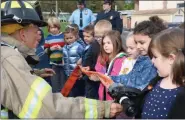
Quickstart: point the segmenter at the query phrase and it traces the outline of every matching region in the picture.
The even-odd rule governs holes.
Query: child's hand
[[[57,50],[61,50],[63,48],[61,46],[57,44],[56,47]]]
[[[90,69],[90,67],[88,65],[87,67],[83,67],[80,65],[79,65],[82,71],[84,70],[85,71],[89,71]]]
[[[110,86],[110,84],[100,78],[101,79],[101,83],[108,89]]]
[[[84,70],[89,71],[90,69],[90,67],[88,65],[87,67],[83,67]]]
[[[57,45],[54,45],[51,47],[50,48],[51,51],[56,50],[58,49]]]
[[[93,81],[100,81],[98,76],[94,74],[93,74],[89,76],[89,79]]]
[[[82,58],[80,58],[77,62],[76,64],[79,65],[83,64],[82,63]]]

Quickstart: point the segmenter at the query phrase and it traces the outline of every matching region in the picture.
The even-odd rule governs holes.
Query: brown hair
[[[163,20],[157,16],[152,16],[148,19],[150,20],[147,20],[143,21],[136,25],[136,27],[134,29],[134,34],[140,34],[147,35],[151,38],[156,34],[161,31],[167,28],[166,25],[165,25]]]
[[[79,33],[79,28],[77,24],[72,24],[68,25],[68,27],[72,27],[73,28]]]
[[[113,30],[108,32],[107,32],[104,37],[103,39],[106,37],[110,37],[109,38],[111,41],[113,45],[113,53],[111,55],[107,54],[103,48],[103,40],[102,41],[100,45],[100,50],[101,48],[99,57],[100,58],[100,62],[103,66],[104,64],[105,66],[106,62],[110,62],[117,54],[123,51],[124,53],[125,51],[122,47],[122,43],[121,36],[119,32],[115,30]]]
[[[69,26],[68,24],[65,30],[64,35],[65,37],[65,34],[71,33],[75,36],[78,36],[79,28],[78,30],[78,25],[74,24],[70,24]]]
[[[158,50],[161,54],[161,55],[165,57],[169,57],[169,55],[173,53],[174,55],[175,53],[176,57],[172,67],[173,83],[178,85],[182,85],[184,84],[185,76],[185,71],[184,62],[185,64],[184,55],[185,54],[184,47],[184,30],[183,30],[179,28],[171,28],[173,29],[168,29],[161,32],[156,35],[153,39],[150,45],[150,49],[154,48]]]
[[[88,33],[92,35],[93,37],[94,35],[94,26],[93,25],[89,25],[85,27],[83,31]]]

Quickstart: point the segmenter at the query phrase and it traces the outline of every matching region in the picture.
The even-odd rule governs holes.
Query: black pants
[[[70,92],[68,96],[69,97],[77,97],[81,96],[84,97],[85,95],[85,81],[81,79],[80,79],[78,80],[77,80]]]
[[[98,92],[100,82],[96,82],[89,80],[88,76],[85,80],[85,94],[86,98],[97,99],[98,100],[99,99]]]

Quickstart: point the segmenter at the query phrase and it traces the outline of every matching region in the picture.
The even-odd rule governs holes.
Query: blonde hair
[[[130,38],[134,36],[133,31],[131,33],[130,31],[126,37],[126,41],[127,40]]]
[[[48,29],[53,26],[58,28],[60,31],[61,25],[60,24],[60,20],[58,18],[54,17],[49,17],[48,22]]]
[[[102,36],[106,35],[104,34],[112,30],[112,25],[109,21],[105,20],[101,20],[97,22],[94,28],[95,36],[97,34],[101,34]]]

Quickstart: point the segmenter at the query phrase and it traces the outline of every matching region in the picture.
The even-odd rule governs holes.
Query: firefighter
[[[30,73],[31,69],[21,52],[27,53],[31,49],[36,48],[41,38],[39,28],[48,25],[45,22],[40,20],[38,14],[34,9],[28,2],[19,0],[15,1],[6,1],[1,3],[2,16],[1,17],[1,106],[4,106],[1,109],[1,118],[104,118],[102,117],[109,118],[113,117],[122,111],[122,108],[120,104],[113,103],[112,101],[99,101],[85,98],[81,97],[75,98],[67,98],[62,96],[62,94],[58,93],[53,94],[49,85],[45,80],[38,76]]]

